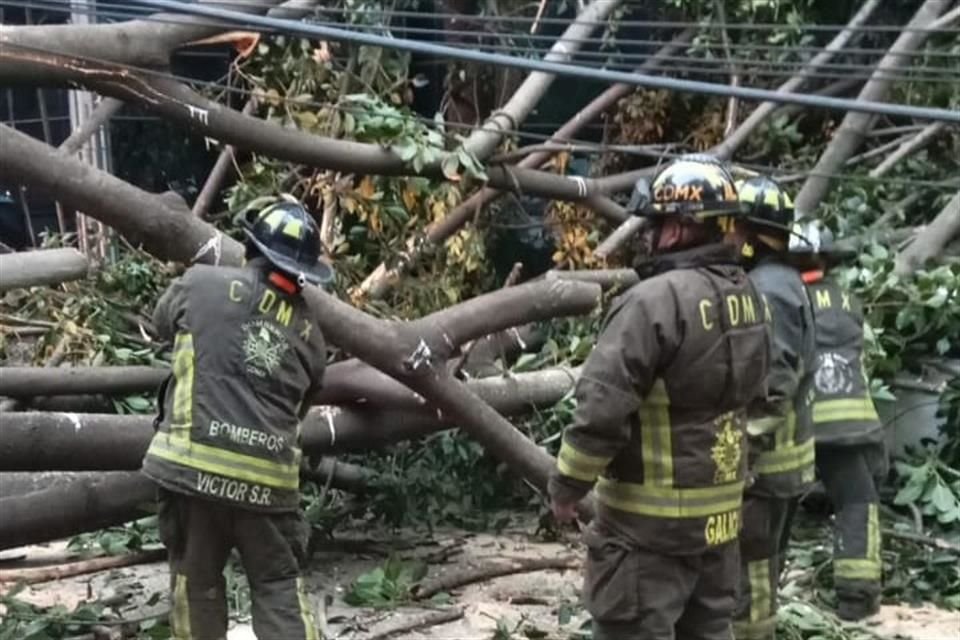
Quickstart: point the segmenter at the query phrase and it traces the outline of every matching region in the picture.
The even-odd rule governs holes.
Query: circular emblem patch
[[[831,395],[849,393],[853,388],[853,379],[854,371],[849,360],[836,352],[829,352],[819,355],[814,382],[817,390],[821,393]]]

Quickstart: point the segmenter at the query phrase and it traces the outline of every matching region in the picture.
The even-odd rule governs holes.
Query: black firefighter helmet
[[[320,258],[319,230],[314,220],[300,204],[286,199],[263,208],[244,229],[247,238],[263,255],[275,267],[296,279],[302,284],[304,280],[316,285],[325,285],[332,281],[334,276],[333,268]]]
[[[689,154],[674,160],[661,171],[649,186],[645,182],[638,182],[628,208],[633,215],[655,218],[677,217],[699,222],[719,216],[737,216],[742,210],[733,178],[724,166],[713,157],[700,154]]]
[[[785,233],[790,233],[794,217],[794,205],[791,199],[784,189],[775,181],[771,178],[766,176],[755,176],[736,183],[740,200],[744,207],[745,214],[750,222],[775,228]]]

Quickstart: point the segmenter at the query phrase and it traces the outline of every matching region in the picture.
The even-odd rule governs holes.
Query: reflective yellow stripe
[[[565,439],[563,439],[558,457],[557,466],[558,470],[562,475],[586,482],[594,482],[600,474],[607,466],[612,458],[587,454],[578,450]]]
[[[294,449],[295,459],[294,464],[286,464],[237,453],[193,442],[185,443],[164,433],[158,433],[153,439],[146,455],[165,459],[186,467],[217,474],[233,479],[242,480],[282,489],[298,490],[299,485],[299,469],[300,449]]]
[[[746,427],[748,435],[753,436],[758,436],[770,433],[775,432],[782,423],[783,419],[777,416],[767,416],[765,417],[749,419]]]
[[[173,371],[175,387],[171,423],[171,431],[189,438],[189,431],[192,427],[193,392],[194,380],[194,364],[195,356],[193,347],[192,336],[188,333],[178,333],[175,339],[173,357]]]
[[[874,421],[879,420],[877,413],[871,398],[867,397],[854,398],[820,401],[814,402],[813,413],[813,423],[822,423],[848,421]]]
[[[748,563],[748,573],[750,589],[750,622],[755,623],[763,621],[772,616],[769,562],[769,558]]]
[[[774,439],[776,448],[779,449],[791,446],[794,442],[796,435],[796,414],[793,408],[789,408],[784,420],[775,433]]]
[[[305,628],[305,636],[306,640],[320,640],[319,635],[314,619],[313,613],[306,595],[302,578],[297,576],[296,582],[296,586],[300,615]]]
[[[176,574],[175,585],[173,596],[173,606],[171,618],[173,637],[177,640],[192,640],[192,634],[190,620],[190,611],[187,588],[187,576],[180,574]]]
[[[814,464],[815,458],[814,440],[812,438],[798,445],[779,448],[760,453],[752,470],[760,474],[774,474],[803,469]]]
[[[854,559],[844,558],[834,560],[834,574],[835,578],[852,580],[880,581],[882,571],[879,561],[868,559]]]
[[[668,487],[673,486],[673,461],[672,438],[669,411],[669,400],[663,379],[657,379],[643,403],[640,410],[640,429],[644,478],[647,484]]]
[[[868,504],[867,534],[867,545],[866,558],[874,562],[880,568],[880,551],[881,543],[880,538],[878,504]]]
[[[661,487],[635,483],[621,482],[605,478],[600,478],[596,487],[597,496],[599,501],[618,510],[646,516],[673,518],[697,518],[720,514],[739,509],[742,503],[743,482],[699,488],[683,488]]]

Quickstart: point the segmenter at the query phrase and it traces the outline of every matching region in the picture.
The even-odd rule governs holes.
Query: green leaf
[[[939,512],[944,513],[951,513],[956,509],[957,503],[956,498],[949,488],[938,482],[931,494],[930,500]]]
[[[417,145],[412,140],[402,140],[392,146],[391,149],[404,163],[411,161],[417,153],[418,149]]]

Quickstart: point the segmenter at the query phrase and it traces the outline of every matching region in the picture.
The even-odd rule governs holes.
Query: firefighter
[[[643,271],[644,279],[615,300],[576,387],[577,406],[572,425],[565,430],[557,464],[548,484],[554,515],[561,523],[575,519],[575,505],[596,485],[597,515],[583,536],[587,551],[583,596],[592,618],[594,640],[729,639],[739,562],[737,543],[746,459],[746,403],[762,393],[768,366],[770,338],[761,299],[738,261],[734,245],[723,243],[736,224],[740,209],[734,183],[727,170],[707,157],[683,157],[664,168],[646,190],[651,196],[631,199],[651,222],[647,240],[655,255]]]
[[[887,459],[883,429],[870,394],[868,378],[863,365],[864,317],[860,301],[828,275],[830,269],[854,255],[835,249],[830,231],[811,222],[805,225],[803,233],[811,242],[795,249],[815,314],[817,358],[814,385],[813,419],[818,473],[836,513],[836,524],[833,567],[838,616],[847,620],[859,620],[878,612],[881,587],[881,575],[878,483],[886,473]]]
[[[750,450],[750,481],[743,504],[743,529],[740,539],[741,560],[740,583],[734,626],[736,640],[771,640],[775,637],[777,596],[782,552],[780,541],[789,535],[792,517],[798,497],[813,484],[815,477],[815,455],[812,420],[813,375],[815,370],[815,335],[813,311],[800,273],[788,260],[789,247],[798,239],[791,231],[794,216],[792,200],[773,179],[761,176],[738,183],[738,192],[747,216],[741,241],[751,280],[764,298],[772,315],[773,327],[773,351],[766,399],[751,405],[748,427]]]
[[[223,568],[233,548],[237,549],[250,584],[254,633],[261,639],[309,640],[319,637],[300,573],[306,559],[308,527],[299,511],[299,423],[307,407],[304,399],[321,384],[326,358],[326,346],[315,319],[318,313],[301,293],[306,284],[325,284],[334,277],[331,267],[318,259],[319,231],[311,216],[298,203],[282,200],[262,210],[246,227],[246,262],[242,269],[194,265],[170,285],[155,308],[154,321],[159,335],[173,342],[172,373],[160,390],[157,430],[143,461],[142,472],[159,485],[160,534],[168,551],[171,573],[173,637],[179,640],[212,640],[226,637],[228,617]]]

